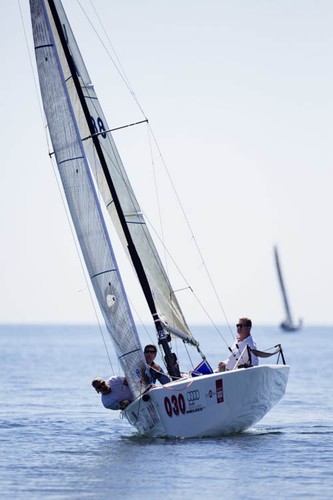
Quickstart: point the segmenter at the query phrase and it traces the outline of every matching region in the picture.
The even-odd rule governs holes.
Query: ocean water
[[[287,334],[274,327],[253,327],[253,333],[259,348],[266,348],[281,342],[291,372],[285,397],[262,421],[244,433],[226,437],[206,439],[145,439],[138,436],[135,430],[115,412],[104,409],[90,383],[94,376],[109,376],[112,372],[99,329],[94,326],[35,326],[1,325],[0,330],[1,362],[1,397],[0,430],[1,450],[0,499],[112,499],[123,498],[178,499],[227,498],[265,499],[273,496],[278,499],[321,498],[333,495],[333,391],[331,386],[333,374],[330,352],[333,327],[306,327],[300,332]],[[213,365],[227,353],[210,327],[199,327],[198,332],[203,350]],[[117,373],[117,366],[111,353],[112,368]]]

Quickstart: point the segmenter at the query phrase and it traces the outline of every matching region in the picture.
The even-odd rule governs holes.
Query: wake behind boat
[[[274,353],[283,361],[283,365],[263,365],[236,369],[223,373],[211,373],[196,376],[181,373],[176,354],[171,350],[172,338],[176,337],[202,357],[201,367],[208,364],[188,325],[146,223],[115,144],[111,133],[60,0],[30,0],[31,15],[36,59],[42,99],[53,150],[69,211],[89,277],[115,351],[134,398],[123,414],[140,433],[155,437],[191,437],[224,435],[245,430],[260,420],[284,395],[290,368],[285,365],[281,347],[277,345]],[[159,345],[163,351],[165,364],[172,381],[162,387],[151,387],[142,347],[107,227],[107,210],[136,274],[149,309]],[[271,353],[252,351],[257,355],[268,357]]]

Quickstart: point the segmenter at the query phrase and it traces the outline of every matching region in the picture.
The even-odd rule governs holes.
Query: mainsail
[[[78,109],[80,105],[74,93],[67,90],[71,85],[70,71],[63,52],[50,6],[51,2],[39,0],[30,0],[31,14],[37,66],[44,108],[55,156],[68,205],[89,275],[109,332],[113,340],[116,352],[133,394],[137,396],[146,388],[141,379],[145,369],[145,360],[119,272],[114,254],[103,217],[85,151],[82,144],[81,135],[77,122]]]

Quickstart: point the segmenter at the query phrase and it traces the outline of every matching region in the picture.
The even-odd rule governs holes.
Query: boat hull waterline
[[[262,365],[223,373],[216,373],[193,378],[187,378],[161,386],[153,388],[130,404],[123,413],[129,423],[137,429],[139,433],[147,437],[193,438],[198,437],[210,437],[234,434],[244,431],[261,420],[272,407],[281,400],[285,392],[289,374],[289,365]]]

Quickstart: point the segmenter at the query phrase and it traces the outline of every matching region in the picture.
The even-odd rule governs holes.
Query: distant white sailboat
[[[45,115],[64,192],[88,273],[118,359],[134,397],[134,401],[122,413],[138,431],[148,436],[159,437],[192,437],[224,435],[245,430],[260,420],[284,396],[290,368],[284,364],[268,364],[218,373],[208,370],[209,374],[194,377],[181,375],[176,354],[171,349],[171,336],[178,336],[186,344],[195,348],[207,366],[206,360],[188,326],[146,224],[112,137],[111,133],[60,0],[30,0],[30,5],[37,67]],[[156,330],[158,343],[163,350],[166,367],[172,381],[164,386],[151,387],[146,376],[147,369],[141,344],[115,256],[101,203],[107,208],[137,275]],[[276,346],[275,353],[284,361],[281,346]]]
[[[286,318],[280,325],[281,329],[285,330],[290,332],[299,330],[302,326],[302,320],[300,319],[298,324],[294,324],[292,317],[285,286],[282,273],[277,246],[274,246],[274,252],[275,262],[278,278],[280,288],[283,300],[284,309],[285,309]]]

